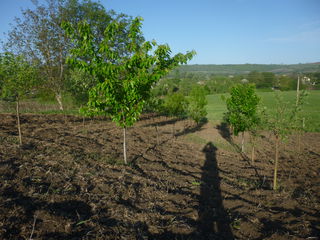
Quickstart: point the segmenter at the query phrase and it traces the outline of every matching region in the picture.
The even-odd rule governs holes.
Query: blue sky
[[[172,49],[174,53],[194,50],[198,53],[189,64],[242,64],[247,63],[270,64],[286,64],[316,62],[320,62],[320,0],[196,0],[163,0],[159,1],[153,0],[102,0],[100,1],[108,10],[113,9],[117,12],[122,12],[132,16],[140,16],[144,18],[143,31],[147,40],[155,39],[159,43],[168,43]],[[21,8],[32,7],[31,0],[0,0],[0,39],[5,39],[3,32],[9,31],[9,23],[13,22],[14,16],[20,16]]]

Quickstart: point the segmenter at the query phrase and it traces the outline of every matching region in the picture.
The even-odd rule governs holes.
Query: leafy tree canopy
[[[230,97],[226,100],[228,112],[225,115],[227,122],[233,126],[235,135],[238,135],[239,132],[243,132],[250,129],[253,126],[257,124],[260,120],[257,114],[257,108],[260,98],[256,95],[255,90],[255,86],[250,84],[238,84],[231,88]]]
[[[63,27],[73,41],[74,48],[70,52],[69,63],[84,70],[91,75],[96,77],[98,81],[97,85],[91,89],[89,95],[88,110],[92,113],[104,112],[110,115],[113,121],[122,127],[131,126],[138,118],[142,111],[145,102],[149,97],[152,86],[163,76],[180,64],[185,63],[195,55],[194,51],[183,54],[179,53],[172,57],[170,56],[171,52],[169,45],[159,45],[154,41],[147,41],[141,40],[142,31],[141,33],[142,18],[136,18],[131,21],[129,25],[117,20],[110,23],[104,31],[104,35],[98,45],[94,44],[94,34],[90,26],[87,22],[82,22],[75,26],[69,23],[64,23]],[[116,50],[117,36],[122,34],[125,31],[129,32],[127,41],[122,43],[125,49],[126,55],[122,55]]]
[[[20,98],[25,96],[29,93],[31,93],[32,88],[34,88],[37,82],[36,67],[28,62],[22,55],[15,55],[11,53],[7,52],[0,55],[0,74],[1,90],[0,88],[2,98],[8,100],[12,100],[14,101]]]

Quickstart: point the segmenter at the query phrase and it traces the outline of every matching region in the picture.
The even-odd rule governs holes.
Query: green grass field
[[[320,132],[320,90],[313,91],[309,91],[305,101],[306,103],[303,107],[303,114],[305,114],[305,122],[307,131],[315,131]],[[226,98],[229,94],[216,94],[207,96],[208,102],[207,108],[208,114],[207,116],[209,121],[216,123],[220,122],[223,118],[223,115],[226,111],[226,105],[220,96],[224,95]],[[38,101],[32,100],[28,100],[21,103],[21,113],[39,113],[44,114],[61,113],[56,102],[55,101],[42,103]],[[271,112],[274,110],[274,106],[276,105],[275,92],[256,92],[261,98],[261,104],[267,107],[267,110]],[[284,101],[290,101],[295,104],[296,98],[296,91],[289,91],[287,92],[279,92],[283,97]],[[15,103],[5,103],[0,101],[0,112],[15,112]],[[67,114],[78,115],[79,113],[78,109],[74,107],[74,105],[67,101],[65,104],[66,110],[62,113]]]
[[[320,132],[320,90],[316,91],[308,91],[308,95],[306,98],[305,104],[303,107],[303,113],[305,116],[305,122],[307,131],[315,131]],[[226,106],[225,102],[221,98],[222,95],[228,96],[228,94],[218,94],[214,95],[207,95],[208,103],[207,108],[208,114],[207,116],[210,122],[220,122],[223,117],[223,113],[226,112]],[[273,112],[272,111],[276,105],[275,92],[259,92],[257,93],[261,98],[261,104],[267,107],[267,111]],[[295,103],[296,99],[296,91],[289,91],[287,92],[280,92],[285,102],[291,101],[289,102]]]

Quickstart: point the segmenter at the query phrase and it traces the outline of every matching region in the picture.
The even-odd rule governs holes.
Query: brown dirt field
[[[87,120],[84,126],[81,118],[72,116],[54,115],[22,115],[22,128],[24,145],[19,149],[18,144],[15,116],[3,113],[0,117],[0,239],[175,239],[318,239],[320,233],[320,133],[307,133],[302,136],[300,155],[293,138],[281,147],[279,178],[279,191],[271,191],[272,181],[274,148],[272,138],[268,133],[258,139],[255,163],[238,153],[235,144],[240,141],[237,137],[232,139],[225,126],[212,126],[209,122],[200,127],[195,127],[188,121],[178,121],[164,117],[146,116],[133,127],[128,130],[128,157],[131,163],[126,166],[122,165],[122,131],[112,123],[103,119]],[[247,152],[250,157],[250,147],[247,143]]]

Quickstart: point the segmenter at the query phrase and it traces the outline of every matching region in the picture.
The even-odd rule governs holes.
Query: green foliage
[[[97,79],[93,76],[90,75],[84,71],[76,68],[77,69],[71,69],[69,72],[69,76],[67,84],[67,88],[72,95],[76,103],[82,105],[87,103],[89,98],[89,90],[97,83]]]
[[[239,84],[231,88],[230,97],[226,99],[227,109],[228,110],[225,116],[226,121],[233,126],[235,136],[237,136],[239,132],[243,132],[248,130],[259,123],[259,117],[257,114],[257,108],[260,98],[256,94],[254,85],[248,84]]]
[[[275,138],[275,158],[274,171],[273,188],[274,190],[278,189],[277,182],[277,176],[279,160],[279,147],[280,143],[284,141],[294,130],[301,130],[301,119],[298,114],[301,112],[304,101],[305,96],[306,96],[305,92],[301,92],[294,103],[292,102],[285,102],[282,95],[280,95],[278,91],[275,96],[276,101],[276,105],[274,106],[275,110],[275,114],[271,116],[267,115],[264,122],[268,129],[274,134]]]
[[[163,112],[163,108],[164,100],[161,98],[155,96],[151,94],[151,96],[146,101],[143,111],[146,112],[160,113]]]
[[[37,72],[36,67],[28,63],[23,56],[16,56],[13,54],[8,52],[0,55],[0,65],[1,97],[6,100],[11,100],[15,101],[22,98],[29,94],[33,94],[32,90],[37,83]]]
[[[299,129],[301,125],[301,121],[303,116],[302,113],[302,106],[304,105],[307,94],[304,91],[299,94],[298,102],[294,101],[289,101],[285,100],[285,97],[282,92],[276,92],[274,97],[275,99],[275,105],[273,106],[274,110],[272,114],[266,114],[263,122],[267,129],[271,131],[277,137],[282,141],[286,139],[295,129]]]
[[[170,115],[168,116],[185,117],[187,116],[188,106],[188,102],[186,98],[183,94],[179,92],[175,92],[167,96],[164,101],[163,108],[164,113]]]
[[[206,108],[205,108],[208,102],[206,98],[206,92],[203,87],[197,85],[192,88],[189,99],[188,113],[189,117],[190,117],[198,124],[206,118],[207,113]]]
[[[90,0],[48,0],[46,1],[32,1],[35,8],[23,10],[21,19],[17,18],[14,26],[8,34],[8,40],[5,47],[14,52],[27,56],[29,60],[37,61],[41,67],[38,69],[41,71],[43,87],[50,90],[54,94],[56,99],[63,111],[63,96],[70,86],[68,83],[69,68],[66,64],[66,60],[68,52],[73,46],[61,25],[62,20],[75,24],[82,20],[86,20],[93,32],[92,45],[96,47],[103,37],[105,28],[114,19],[118,19],[124,26],[128,25],[129,17],[123,14],[119,15],[113,11],[107,12],[103,5],[98,2],[94,2]],[[115,47],[118,54],[125,54],[124,46],[128,37],[128,33],[125,28],[122,33],[117,36],[115,43]],[[72,92],[77,98],[86,97],[86,93],[82,92],[75,92],[75,90],[87,92],[87,89],[79,88],[71,88]],[[86,62],[89,58],[86,55],[82,60]],[[87,78],[82,78],[86,85]]]
[[[74,47],[70,52],[71,56],[68,60],[69,63],[83,70],[98,79],[98,83],[91,89],[89,94],[88,111],[95,114],[102,112],[108,113],[113,121],[124,128],[132,125],[137,120],[141,113],[146,100],[149,98],[151,88],[158,80],[172,69],[180,64],[185,63],[194,56],[194,52],[189,52],[185,55],[180,53],[171,58],[170,55],[171,51],[168,45],[157,45],[155,41],[141,41],[141,18],[135,18],[128,26],[118,21],[114,21],[108,25],[104,32],[104,36],[98,46],[93,43],[94,35],[88,23],[84,22],[79,23],[76,28],[70,24],[64,22],[64,28],[73,41]],[[115,49],[117,36],[122,33],[126,28],[128,32],[128,38],[125,46],[127,55],[123,56]],[[89,60],[80,60],[84,58]]]

